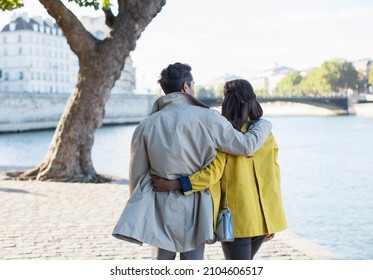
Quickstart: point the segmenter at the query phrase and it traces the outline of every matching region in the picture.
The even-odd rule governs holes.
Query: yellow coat
[[[280,186],[280,173],[279,166],[277,162],[278,152],[278,147],[273,134],[270,134],[263,145],[252,157],[236,156],[219,152],[214,160],[210,165],[189,177],[194,192],[209,188],[214,202],[214,208],[215,222],[217,215],[219,206],[224,207],[226,193],[224,188],[228,187],[227,195],[228,201],[228,205],[232,213],[233,218],[234,232],[236,238],[250,237],[274,233],[281,231],[287,228],[287,224],[283,207]]]

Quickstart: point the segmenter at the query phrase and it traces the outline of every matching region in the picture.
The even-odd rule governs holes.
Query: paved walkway
[[[123,181],[107,184],[87,184],[8,180],[5,176],[0,175],[0,260],[11,259],[52,259],[91,260],[150,259],[150,249],[149,245],[139,246],[116,239],[111,236],[112,229],[120,215],[129,194],[127,182]],[[307,260],[316,259],[320,260],[335,259],[341,259],[338,255],[314,243],[300,237],[288,231],[276,234],[275,239],[264,244],[257,255],[256,259],[291,260]],[[216,244],[207,246],[206,250],[205,259],[212,260],[219,260],[224,259],[218,242]]]

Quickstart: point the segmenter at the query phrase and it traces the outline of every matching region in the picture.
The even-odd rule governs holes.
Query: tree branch
[[[126,2],[128,1],[124,0],[117,0],[118,4],[118,14],[124,14],[126,9]]]
[[[144,0],[140,1],[136,0],[118,0],[118,14],[116,22],[112,29],[113,34],[115,39],[124,42],[132,42],[133,44],[129,47],[130,51],[134,50],[137,40],[146,27],[158,13],[159,13],[166,2],[166,0]],[[130,40],[122,40],[125,38]]]
[[[105,17],[105,21],[106,25],[110,28],[112,28],[113,25],[115,20],[115,17],[110,8],[103,8],[102,10],[104,11]]]
[[[50,16],[54,18],[66,37],[67,41],[71,48],[74,53],[79,57],[88,49],[93,50],[95,47],[97,41],[92,34],[87,31],[77,17],[59,0],[38,0],[45,8]],[[82,41],[88,42],[88,44],[81,44]]]

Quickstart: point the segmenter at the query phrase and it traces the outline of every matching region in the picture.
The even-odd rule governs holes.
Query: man
[[[180,191],[160,192],[152,192],[151,175],[172,179],[178,178],[195,172],[206,166],[214,159],[218,150],[232,154],[249,156],[259,149],[269,134],[272,126],[268,121],[262,120],[258,121],[254,127],[245,134],[234,129],[230,122],[215,110],[210,109],[204,104],[194,98],[194,82],[191,73],[191,68],[188,64],[176,63],[170,65],[161,72],[160,84],[165,94],[155,102],[150,116],[141,122],[134,132],[131,145],[129,184],[132,193],[118,222],[113,232],[113,236],[121,239],[139,244],[145,243],[158,247],[156,259],[175,259],[176,252],[180,252],[180,259],[203,259],[205,244],[213,239],[213,208],[210,193],[206,190],[185,196]]]

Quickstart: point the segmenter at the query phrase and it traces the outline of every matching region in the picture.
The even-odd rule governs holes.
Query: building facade
[[[292,71],[296,71],[295,70],[286,66],[275,66],[274,68],[268,69],[249,79],[251,83],[255,90],[263,90],[269,94],[270,95],[272,95],[274,90],[276,89],[278,83]]]
[[[49,19],[44,20],[39,17],[29,18],[26,13],[21,15],[13,17],[10,23],[3,28],[0,33],[0,68],[1,72],[0,83],[0,92],[7,93],[37,93],[60,94],[70,94],[75,87],[79,68],[77,56],[71,51],[61,30],[56,23]],[[132,66],[132,60],[129,58],[123,71],[121,77],[117,82],[115,88],[112,89],[112,93],[133,93],[136,85],[135,80],[135,70]],[[93,35],[102,37],[106,36],[105,30],[93,29],[93,31],[89,30]]]
[[[373,60],[365,58],[367,59],[362,59],[351,62],[359,74],[359,76],[362,82],[359,86],[358,89],[358,93],[372,94],[373,92],[372,88],[372,84],[369,79],[370,75],[372,65],[372,61]]]

